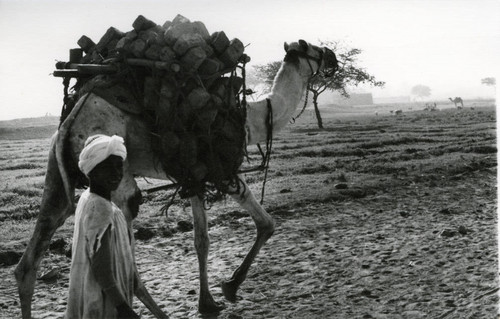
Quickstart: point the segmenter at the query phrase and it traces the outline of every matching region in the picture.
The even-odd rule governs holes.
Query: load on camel
[[[180,196],[190,199],[194,221],[194,241],[199,263],[199,312],[204,313],[219,312],[224,306],[222,302],[216,302],[210,294],[207,271],[209,240],[205,203],[215,199],[210,194],[228,194],[248,212],[256,224],[257,236],[254,244],[241,264],[221,286],[225,299],[235,303],[237,290],[245,279],[250,266],[261,248],[274,232],[274,221],[252,194],[239,170],[247,145],[268,141],[289,122],[301,101],[311,78],[321,72],[326,76],[332,76],[338,67],[335,55],[331,50],[314,46],[302,40],[285,45],[285,59],[273,83],[272,91],[265,100],[247,103],[245,97],[244,64],[250,60],[243,52],[245,47],[236,39],[229,41],[223,31],[209,34],[202,22],[192,22],[181,16],[160,26],[140,15],[133,23],[133,30],[125,34],[111,27],[96,45],[84,35],[78,42],[85,55],[79,50],[70,50],[70,62],[57,64],[54,75],[63,77],[65,85],[65,103],[60,126],[52,139],[40,211],[32,237],[15,271],[23,318],[31,318],[31,305],[37,269],[54,233],[74,211],[75,188],[86,184],[77,167],[78,156],[87,137],[95,134],[118,135],[124,138],[128,153],[124,166],[124,177],[118,188],[112,195],[112,199],[124,213],[130,226],[138,212],[141,193],[133,177],[138,176],[175,181],[180,188]],[[140,282],[136,295],[156,317],[163,318],[163,313]],[[68,88],[70,78],[78,78],[72,92]]]

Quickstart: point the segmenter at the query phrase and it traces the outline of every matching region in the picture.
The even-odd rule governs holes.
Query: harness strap
[[[316,76],[319,72],[321,63],[322,63],[324,54],[322,50],[320,50],[318,51],[320,56],[317,58],[310,55],[304,52],[298,51],[294,51],[295,54],[297,54],[297,56],[302,57],[306,59],[310,68],[312,72],[311,78],[312,77]],[[310,60],[314,60],[318,65],[318,69],[315,71],[314,71],[312,66]]]
[[[305,110],[307,106],[308,99],[308,95],[311,88],[311,81],[314,77],[318,75],[320,71],[320,67],[323,60],[323,56],[324,54],[322,50],[320,50],[319,53],[320,54],[319,58],[314,57],[306,53],[302,52],[299,51],[295,52],[298,56],[305,58],[312,72],[312,74],[308,80],[307,86],[306,89],[306,94],[303,107],[297,116],[293,117],[292,118],[290,122],[291,124],[295,123],[296,119],[300,117]],[[310,60],[312,60],[316,61],[318,65],[318,68],[315,72],[311,64]]]
[[[273,113],[272,109],[271,100],[268,98],[266,98],[268,112],[266,120],[267,135],[266,138],[266,152],[263,158],[263,166],[265,170],[264,178],[261,193],[261,199],[260,204],[262,205],[264,201],[265,186],[267,179],[269,165],[271,154],[272,149],[273,133]],[[259,149],[262,155],[262,151],[259,144],[258,145]]]
[[[293,119],[290,120],[290,124],[294,124],[296,121],[296,119],[300,117],[305,110],[307,106],[309,92],[311,87],[310,88],[310,83],[312,78],[313,77],[309,78],[306,89],[306,93],[304,101],[304,104],[301,110],[297,116],[291,118]]]
[[[266,98],[268,111],[266,122],[267,133],[266,140],[266,152],[264,153],[261,148],[260,144],[256,144],[263,159],[262,163],[260,167],[264,169],[265,173],[261,193],[261,199],[260,204],[262,205],[264,201],[265,190],[265,186],[267,181],[268,171],[272,148],[273,134],[273,114],[271,100],[268,98]],[[316,76],[319,72],[320,66],[322,62],[323,58],[323,52],[319,51],[320,55],[319,58],[314,57],[302,52],[295,52],[300,56],[306,58],[309,66],[312,72],[312,74],[308,81],[306,91],[306,95],[303,107],[300,113],[294,118],[291,118],[293,122],[303,113],[307,105],[309,91],[310,87],[311,79]],[[318,64],[318,68],[315,72],[312,66],[310,60],[315,60]]]

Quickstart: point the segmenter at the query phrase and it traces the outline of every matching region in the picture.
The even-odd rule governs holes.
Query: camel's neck
[[[273,135],[279,131],[289,122],[301,101],[307,86],[308,77],[301,75],[297,66],[293,64],[285,62],[276,75],[271,92],[267,98],[270,99],[272,108],[273,122]],[[248,144],[254,144],[265,140],[267,135],[266,121],[268,114],[267,100],[262,100],[248,105],[247,118]]]

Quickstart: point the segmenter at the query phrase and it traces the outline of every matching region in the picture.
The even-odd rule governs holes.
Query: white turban
[[[116,135],[110,136],[99,134],[88,137],[86,141],[83,149],[80,154],[78,166],[83,173],[87,176],[94,167],[106,159],[111,155],[115,155],[120,157],[125,160],[127,153],[124,143],[124,141],[122,137]]]

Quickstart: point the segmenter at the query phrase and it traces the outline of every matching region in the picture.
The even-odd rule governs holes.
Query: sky
[[[328,0],[246,0],[165,0],[161,1],[59,0],[0,0],[0,120],[42,116],[46,114],[59,115],[62,104],[63,90],[62,79],[51,76],[57,61],[68,61],[69,49],[78,47],[76,42],[84,34],[97,42],[110,26],[125,32],[131,30],[133,21],[141,14],[158,24],[162,24],[180,14],[193,21],[202,21],[210,32],[223,31],[231,38],[238,38],[247,46],[245,51],[252,59],[248,66],[281,60],[284,56],[283,43],[303,39],[314,44],[324,41],[340,41],[347,46],[362,49],[358,64],[379,80],[387,82],[384,88],[359,87],[358,92],[371,92],[375,98],[409,96],[413,86],[421,84],[431,88],[430,100],[439,100],[457,96],[464,98],[495,98],[495,87],[481,85],[481,78],[498,77],[500,50],[500,0]]]

